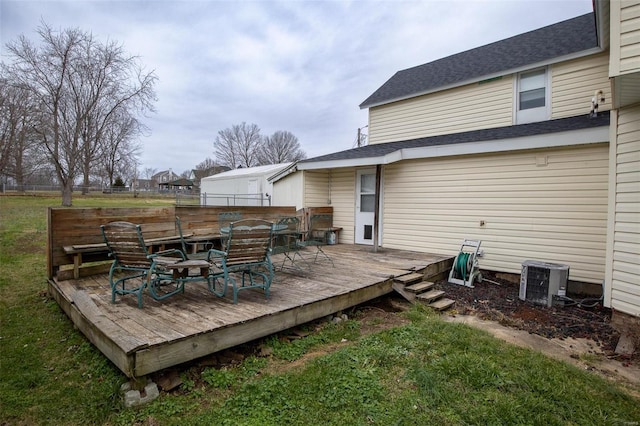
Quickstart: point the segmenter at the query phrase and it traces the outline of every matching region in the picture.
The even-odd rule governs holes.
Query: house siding
[[[637,281],[640,276],[640,194],[638,190],[640,186],[640,106],[636,106],[619,110],[616,129],[617,141],[615,149],[615,182],[612,269],[611,284],[611,307],[629,314],[640,316],[640,286]]]
[[[640,0],[627,0],[623,2],[619,1],[614,1],[610,3],[611,10],[610,19],[610,74],[612,77],[631,72],[636,72],[640,65]]]
[[[608,143],[567,149],[542,150],[409,161],[386,166],[384,174],[384,247],[456,255],[464,239],[480,239],[485,254],[480,263],[480,268],[519,273],[523,260],[532,259],[570,265],[571,280],[601,283],[604,276],[607,222]]]
[[[605,97],[605,102],[599,104],[599,111],[611,110],[611,89],[608,77],[609,69],[608,54],[605,53],[556,64],[551,68],[552,78],[552,119],[590,113],[592,98],[596,90],[603,90]]]
[[[620,73],[632,72],[637,70],[640,66],[640,0],[627,0],[616,5],[620,10]]]
[[[393,103],[369,109],[369,144],[382,143],[485,128],[511,125],[513,118],[513,78],[509,75],[499,80],[468,85]]]
[[[512,73],[500,79],[484,83],[476,83],[371,108],[369,116],[369,144],[382,143],[489,128],[508,126],[514,124],[514,102],[516,78]],[[596,90],[603,90],[607,101],[599,106],[600,111],[609,110],[611,105],[611,92],[608,77],[608,56],[604,53],[553,65],[550,67],[551,79],[551,118],[561,118],[590,113],[591,100]]]
[[[305,171],[304,176],[304,203],[305,207],[317,207],[329,205],[329,174],[328,170],[321,170],[319,171]]]
[[[333,220],[334,226],[343,227],[342,231],[338,235],[338,243],[354,244],[355,196],[355,168],[346,168],[344,169],[332,169],[330,172],[330,191],[331,205],[333,208]]]

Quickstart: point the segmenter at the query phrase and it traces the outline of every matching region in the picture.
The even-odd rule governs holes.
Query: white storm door
[[[355,244],[362,244],[373,245],[373,233],[375,202],[375,190],[376,174],[375,169],[363,169],[357,170],[356,183],[355,230]]]

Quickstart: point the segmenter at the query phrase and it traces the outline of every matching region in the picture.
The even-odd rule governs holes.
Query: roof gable
[[[488,77],[507,71],[524,67],[599,47],[594,13],[589,13],[581,16],[512,37],[405,70],[399,71],[363,102],[359,108],[365,108],[412,97],[431,92],[438,89]]]

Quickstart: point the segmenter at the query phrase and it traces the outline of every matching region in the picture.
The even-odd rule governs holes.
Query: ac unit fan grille
[[[539,301],[545,304],[547,300],[549,291],[549,286],[550,270],[546,268],[541,268],[529,266],[527,269],[527,277],[526,300]]]

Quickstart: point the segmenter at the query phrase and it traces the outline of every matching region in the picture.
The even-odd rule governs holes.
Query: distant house
[[[533,259],[570,265],[570,279],[603,285],[605,303],[623,323],[640,323],[640,38],[640,0],[610,1],[594,0],[594,12],[398,72],[359,105],[369,113],[369,145],[300,161],[288,172],[272,180],[276,194],[294,180],[302,187],[303,206],[332,205],[335,225],[343,227],[340,243],[381,245],[390,248],[456,254],[464,238],[482,240],[481,268],[520,274],[522,261]]]
[[[176,191],[192,190],[194,186],[194,182],[192,180],[184,178],[179,178],[169,182],[165,182],[158,184],[161,190]]]
[[[158,190],[166,189],[166,185],[170,182],[178,179],[181,177],[176,174],[170,169],[168,170],[162,171],[155,174],[150,179],[155,182],[156,188]]]
[[[136,191],[144,191],[144,192],[157,190],[157,186],[155,181],[150,179],[136,179],[135,183],[135,187]]]

